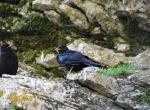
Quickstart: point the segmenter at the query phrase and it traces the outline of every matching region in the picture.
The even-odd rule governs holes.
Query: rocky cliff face
[[[46,73],[46,77],[50,75],[50,78],[46,78],[41,76],[35,75],[39,71],[45,74],[45,70],[40,70],[40,66],[36,66],[36,70],[27,66],[20,66],[17,76],[10,76],[4,75],[0,80],[0,107],[5,108],[9,107],[11,105],[16,105],[28,110],[36,110],[41,109],[48,110],[52,109],[53,110],[150,110],[149,99],[150,72],[149,63],[150,65],[149,56],[150,50],[148,49],[135,57],[128,57],[123,53],[135,55],[140,51],[145,50],[149,45],[150,41],[149,37],[150,33],[150,0],[72,0],[20,0],[19,4],[10,4],[11,2],[0,3],[0,40],[13,39],[18,46],[18,50],[23,56],[23,61],[30,63],[35,63],[35,57],[38,56],[36,62],[49,70],[51,68],[58,66],[56,62],[56,57],[51,47],[53,47],[60,43],[76,41],[69,45],[70,49],[76,50],[92,58],[97,61],[113,66],[114,66],[121,62],[129,63],[135,66],[136,70],[132,75],[118,77],[104,76],[98,73],[99,68],[86,68],[78,73],[65,75],[65,78],[52,77],[55,73]],[[74,40],[80,37],[84,37],[84,39]],[[64,77],[64,74],[60,72],[59,74]],[[45,54],[51,52],[51,53],[45,56]]]
[[[146,65],[136,65],[138,63],[134,63],[139,59],[143,61],[148,58],[149,58],[149,54],[144,54],[150,51],[148,50],[135,57],[130,58],[130,63],[135,65],[136,69],[136,73],[126,76],[113,78],[115,77],[101,75],[99,72],[99,68],[89,67],[84,69],[78,73],[73,73],[67,74],[66,78],[52,78],[54,77],[44,78],[45,77],[35,75],[34,70],[30,67],[26,66],[26,70],[22,65],[19,69],[18,74],[14,76],[4,75],[0,80],[1,81],[0,88],[0,106],[5,109],[11,105],[16,105],[25,109],[30,110],[40,110],[42,109],[47,110],[51,109],[58,110],[112,110],[149,110],[150,106],[148,102],[149,100],[149,83],[150,85],[149,76],[150,76],[149,71],[150,70],[149,65],[145,64]]]
[[[60,36],[59,39],[63,39],[65,42],[65,36],[68,32],[72,36],[79,36],[86,37],[90,39],[96,38],[101,44],[101,45],[105,44],[109,48],[115,48],[120,51],[126,51],[131,50],[135,53],[144,48],[144,47],[149,45],[149,38],[150,26],[149,21],[150,13],[149,15],[150,9],[150,4],[149,0],[142,0],[138,1],[134,0],[119,0],[121,1],[115,0],[54,0],[56,1],[50,0],[35,0],[28,2],[25,0],[21,0],[18,5],[13,5],[1,3],[0,14],[2,15],[0,18],[0,28],[1,36],[9,36],[13,33],[20,33],[33,35],[38,34],[45,34],[50,37],[56,32],[54,31],[61,32],[65,30],[65,35],[63,35],[64,39],[58,33],[53,36]],[[120,38],[123,40],[115,40]],[[59,42],[63,42],[58,40],[57,40]]]
[[[60,1],[58,0],[54,2],[55,1],[50,0],[46,1],[47,0],[39,1],[41,0],[37,0],[33,1],[33,8],[36,9],[40,10],[45,12],[45,13],[52,22],[54,17],[56,22],[59,25],[67,26],[78,29],[79,30],[85,30],[90,33],[97,34],[106,34],[115,35],[120,34],[118,35],[123,35],[125,34],[124,29],[124,24],[120,21],[122,20],[128,24],[128,20],[133,19],[135,23],[136,22],[138,23],[136,27],[146,31],[149,31],[149,24],[148,20],[149,16],[149,1],[147,0],[141,0],[137,2],[136,0],[131,0],[133,1],[127,0],[120,0],[122,1],[114,0],[109,1],[105,0],[66,0]],[[62,17],[64,20],[69,22],[65,22],[61,21]],[[65,16],[62,16],[62,12],[63,14]]]

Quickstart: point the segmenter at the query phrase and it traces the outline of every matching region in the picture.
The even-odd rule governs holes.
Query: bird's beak
[[[17,50],[17,48],[14,44],[13,41],[7,41],[5,42],[9,44],[8,48],[9,47],[13,49],[13,50]]]
[[[17,50],[17,47],[14,45],[9,45],[8,47],[12,48],[13,50]]]
[[[55,48],[55,50],[58,54],[60,49],[59,48]]]

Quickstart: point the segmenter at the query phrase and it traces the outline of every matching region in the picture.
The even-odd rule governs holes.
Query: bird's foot
[[[71,74],[74,67],[72,66],[68,73],[69,74]]]

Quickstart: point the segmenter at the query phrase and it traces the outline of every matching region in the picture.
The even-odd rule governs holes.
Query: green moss
[[[20,22],[24,22],[20,24],[22,25],[21,26],[20,33],[27,34],[36,34],[34,33],[39,34],[47,34],[51,28],[55,28],[55,27],[52,22],[51,24],[48,19],[42,14],[41,14],[34,12],[28,12],[28,15],[25,15],[28,17],[24,17]],[[12,27],[15,29],[17,26]],[[18,25],[20,25],[19,22]]]
[[[150,88],[142,87],[137,88],[142,92],[143,92],[143,94],[137,97],[137,99],[139,102],[146,103],[150,105]]]
[[[4,92],[0,90],[0,97],[2,97],[4,93],[2,93]]]
[[[35,72],[39,75],[44,75],[44,68],[39,65],[35,63],[33,63],[32,66],[35,70]]]
[[[36,51],[32,50],[28,50],[28,51],[22,53],[23,61],[27,63],[32,63],[34,60],[36,55]]]
[[[7,109],[5,110],[26,110],[21,107],[19,107],[16,105],[11,105],[13,104],[9,105]]]
[[[130,74],[134,72],[134,70],[133,66],[132,66],[128,64],[120,64],[114,67],[109,67],[105,69],[101,69],[99,72],[100,74],[112,76],[116,76],[121,75]]]
[[[15,92],[11,92],[8,97],[9,102],[10,104],[7,109],[8,110],[26,110],[23,108],[26,108],[26,104],[25,106],[24,102],[33,100],[33,97],[29,95],[29,94],[25,92],[21,92],[19,95]],[[17,106],[18,101],[19,103],[22,102],[22,107]]]

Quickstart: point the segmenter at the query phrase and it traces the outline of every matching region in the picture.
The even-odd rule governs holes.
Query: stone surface
[[[149,85],[150,87],[150,70],[149,69],[147,70],[137,71],[137,73],[129,77],[130,81],[131,79],[133,83],[144,86],[144,85],[148,87]]]
[[[44,58],[44,53],[42,53],[40,57],[36,58],[36,63],[41,65],[46,68],[58,67],[59,66],[56,60],[56,56],[53,54],[47,54]]]
[[[136,70],[136,74],[134,74],[128,78],[131,79],[135,84],[146,85],[150,85],[150,49],[148,49],[146,50],[135,57],[131,57],[130,56],[129,61],[133,66],[134,64],[134,66]]]
[[[43,16],[43,14],[33,11],[31,11],[31,3],[27,1],[21,0],[19,4],[17,5],[3,4],[2,2],[0,5],[1,9],[0,7],[0,35],[2,35],[6,37],[11,36],[9,35],[13,33],[28,32],[28,33],[39,32],[40,30],[40,34],[42,32],[48,32],[47,29],[43,28],[44,27],[49,27],[50,23],[49,23],[47,18]],[[40,20],[40,24],[39,26],[39,22]]]
[[[146,103],[144,103],[137,100],[139,100],[138,97],[144,95],[142,94],[146,94],[142,92],[144,91],[140,91],[137,87],[134,86],[136,86],[134,82],[134,85],[133,83],[130,79],[122,78],[117,78],[117,81],[119,85],[119,90],[120,88],[119,94],[117,96],[116,103],[120,105],[128,110],[134,110],[132,109],[139,110],[149,110],[150,108],[150,106]]]
[[[40,110],[42,109],[47,110],[51,109],[64,110],[77,110],[81,109],[88,110],[123,110],[123,109],[113,104],[113,101],[110,99],[92,92],[88,89],[84,88],[77,84],[72,81],[67,81],[63,79],[52,80],[48,80],[44,78],[40,78],[36,77],[37,78],[20,75],[12,76],[6,75],[2,75],[4,76],[0,79],[1,85],[2,83],[0,90],[1,95],[0,96],[0,104],[1,108],[6,108],[10,104],[14,104],[18,106],[22,107],[28,110]]]
[[[119,51],[123,51],[122,52],[130,50],[130,48],[129,44],[125,44],[117,43],[115,47],[114,48]]]
[[[133,65],[138,69],[144,69],[148,68],[146,69],[150,68],[150,49],[148,49],[146,50],[135,57],[131,57],[129,58],[129,62]]]
[[[117,37],[113,39],[114,47],[116,50],[121,51],[123,52],[131,50],[130,49],[130,45],[128,41],[120,37]],[[127,38],[126,37],[126,39],[127,39]]]
[[[88,29],[90,25],[87,20],[87,19],[82,12],[81,14],[81,11],[77,10],[76,10],[73,8],[65,4],[61,4],[60,6],[59,4],[59,9],[64,12],[65,15],[68,16],[70,21],[75,25],[83,29]]]
[[[86,67],[88,68],[84,68],[81,72],[77,73],[67,74],[67,79],[77,81],[87,87],[90,88],[95,91],[99,93],[100,94],[104,95],[104,96],[113,98],[114,97],[118,94],[118,87],[119,87],[116,80],[114,78],[102,75],[100,75],[99,70],[100,72],[99,68],[93,67]]]
[[[33,4],[33,9],[37,9],[43,11],[48,10],[52,10],[57,8],[59,3],[59,0],[54,0],[56,1],[52,0],[35,0],[31,3]]]
[[[130,1],[132,0],[126,0],[121,2],[120,2],[118,6],[119,6],[118,9],[118,11],[122,11],[122,14],[124,16],[129,16],[138,21],[138,27],[144,30],[150,31],[149,29],[150,29],[149,20],[148,16],[149,18],[150,3],[150,1],[148,0],[142,0],[138,1],[134,0]],[[124,13],[123,12],[126,12],[126,14]]]
[[[109,0],[99,0],[101,1],[93,0],[63,0],[58,3],[57,2],[59,1],[54,1],[50,3],[52,4],[46,5],[50,7],[53,5],[57,4],[57,6],[52,10],[48,10],[43,8],[41,9],[39,8],[45,6],[41,3],[40,5],[41,0],[36,0],[34,1],[39,2],[39,6],[33,5],[34,8],[45,12],[43,13],[48,17],[49,21],[54,23],[61,28],[70,32],[71,33],[75,33],[78,35],[86,37],[94,38],[94,37],[102,39],[106,38],[107,39],[104,44],[110,48],[112,48],[112,46],[115,46],[116,50],[123,52],[126,51],[131,51],[128,53],[134,55],[136,54],[145,46],[149,45],[150,40],[149,39],[150,25],[149,20],[150,16],[149,12],[150,2],[149,0],[141,0],[137,2],[136,0],[120,0],[122,1],[113,0],[107,1]],[[116,44],[114,41],[112,44],[112,39],[118,37],[120,37],[125,40],[128,39],[128,40],[127,44],[122,43]],[[47,0],[47,2],[48,2],[52,0]]]
[[[40,1],[42,0],[36,0],[34,1],[33,2],[33,7],[35,7],[37,9],[44,11],[49,10],[47,9],[51,10],[51,7],[59,12],[62,12],[69,17],[71,21],[69,24],[69,25],[76,24],[79,28],[83,29],[82,28],[88,29],[90,28],[85,28],[87,24],[94,27],[91,32],[96,28],[99,28],[101,34],[102,33],[115,34],[117,33],[124,36],[124,27],[122,23],[121,24],[120,19],[122,20],[127,17],[130,17],[134,19],[134,21],[138,21],[138,27],[144,30],[149,31],[149,7],[150,2],[147,0],[141,0],[137,2],[136,3],[136,0],[129,1],[131,0],[120,1],[112,0],[108,2],[107,0],[100,1],[90,0],[83,1],[81,0],[73,0],[75,1],[69,0],[65,0],[60,2],[56,1],[48,0]],[[57,3],[57,7],[56,5]]]
[[[126,57],[125,56],[123,53],[115,53],[113,50],[105,48],[95,45],[91,44],[92,43],[87,43],[86,41],[79,39],[80,40],[75,40],[74,42],[69,45],[68,44],[69,49],[75,50],[81,52],[83,54],[88,56],[96,61],[109,65],[114,66],[121,62],[128,62],[128,58]]]
[[[120,51],[124,51],[128,50],[128,46],[122,45],[112,42],[113,38],[117,38],[120,37],[125,39],[125,36],[130,41],[126,43],[131,47],[141,45],[148,46],[150,41],[149,39],[150,25],[150,0],[86,0],[33,0],[31,8],[31,2],[25,2],[21,0],[20,5],[0,4],[0,26],[0,38],[3,33],[5,38],[6,37],[5,33],[16,34],[23,32],[33,34],[37,32],[41,34],[45,33],[51,35],[50,30],[58,26],[57,31],[64,30],[68,33],[75,33],[80,36],[89,37],[90,41],[96,38],[96,40],[103,39],[102,34],[106,38],[104,42],[112,43],[112,46],[117,46],[116,49]],[[71,80],[78,80],[80,83],[64,80],[66,79],[47,79],[34,75],[34,77],[29,74],[30,68],[19,69],[19,75],[13,76],[8,76],[6,75],[0,78],[0,107],[7,107],[9,103],[16,104],[19,106],[24,106],[24,108],[36,110],[43,108],[45,110],[53,109],[70,110],[142,110],[150,110],[150,106],[144,102],[138,102],[136,97],[146,93],[135,87],[144,87],[146,90],[150,85],[150,61],[149,59],[150,53],[149,49],[135,57],[130,57],[129,62],[136,67],[136,73],[124,78],[114,78],[103,76],[98,76],[93,73],[94,68],[86,72],[85,70],[75,74],[68,74],[67,78]],[[120,62],[128,62],[128,59],[123,53],[116,53],[112,50],[91,44],[84,40],[76,40],[68,47],[90,57],[95,60],[112,66],[116,65]],[[39,63],[48,68],[53,65],[53,61],[49,66],[49,59],[52,60],[56,58],[52,55],[50,58],[48,54],[46,57],[43,56],[39,58]],[[115,95],[116,100],[109,99],[114,95]],[[133,49],[131,50],[135,51],[140,48]],[[117,88],[115,85],[116,81],[117,81]]]

